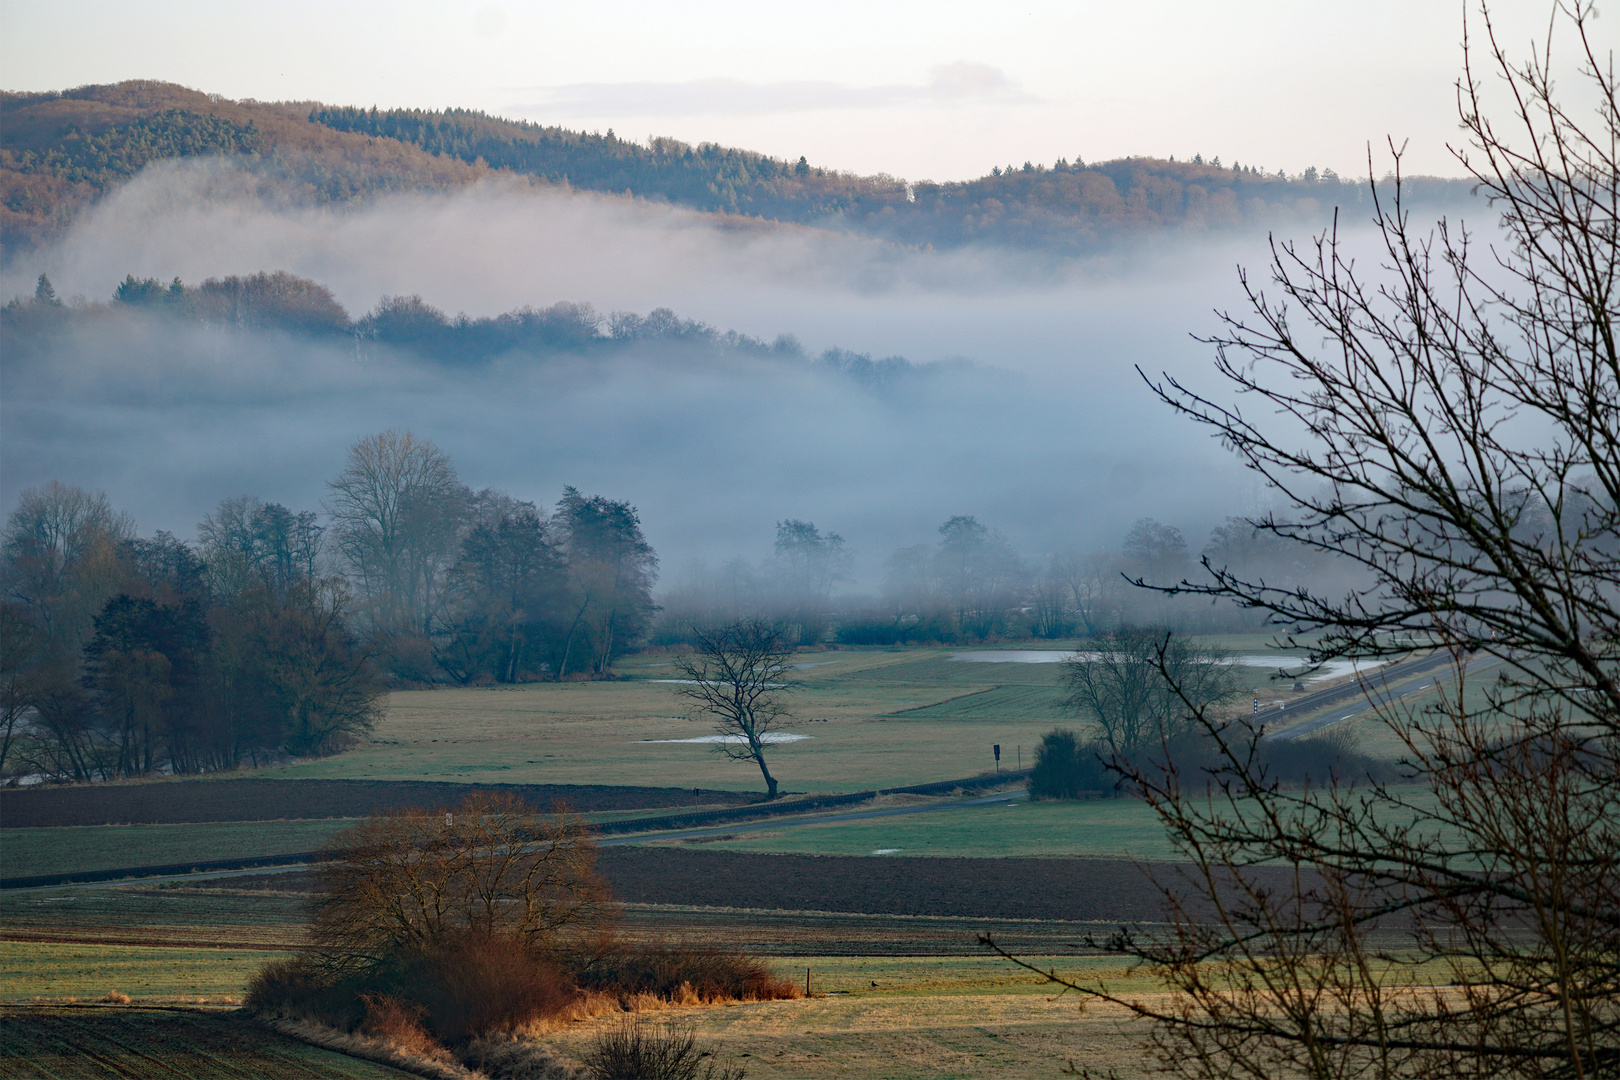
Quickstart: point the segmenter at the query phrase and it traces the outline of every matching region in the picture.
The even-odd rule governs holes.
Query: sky
[[[1455,96],[1465,4],[1452,0],[1166,0],[988,3],[959,1],[772,3],[690,0],[686,2],[488,3],[178,0],[8,0],[0,9],[0,85],[9,90],[49,90],[136,78],[171,81],[228,97],[402,107],[460,107],[638,139],[654,134],[738,146],[854,172],[943,181],[978,176],[997,165],[1142,155],[1210,158],[1296,173],[1311,165],[1354,176],[1365,171],[1369,143],[1377,149],[1382,173],[1386,138],[1407,143],[1408,172],[1458,176],[1445,142],[1456,137]],[[1515,52],[1546,33],[1548,2],[1515,0],[1493,6],[1498,30]]]

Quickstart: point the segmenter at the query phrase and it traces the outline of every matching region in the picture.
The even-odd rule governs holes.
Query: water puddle
[[[740,744],[748,742],[741,734],[714,734],[705,736],[676,739],[646,739],[639,742],[669,744],[679,743],[692,744]],[[810,735],[772,732],[759,737],[761,742],[767,744],[789,743],[814,738]]]
[[[1099,653],[1052,650],[979,650],[955,653],[951,656],[952,661],[982,663],[1011,663],[1030,664],[1057,663],[1072,659],[1090,662],[1101,658]],[[1308,666],[1303,656],[1278,655],[1248,655],[1232,657],[1233,662],[1241,666],[1264,668],[1271,672],[1279,670],[1298,671]],[[1357,669],[1370,670],[1378,664],[1363,664],[1349,660],[1324,661],[1317,670],[1300,679],[1305,682],[1339,678],[1354,673]]]

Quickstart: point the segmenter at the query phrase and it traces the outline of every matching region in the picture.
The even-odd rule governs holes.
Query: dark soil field
[[[158,824],[360,817],[415,806],[438,806],[456,803],[475,790],[512,791],[532,804],[546,809],[558,801],[581,813],[651,809],[696,805],[742,805],[758,798],[733,792],[671,788],[592,785],[479,785],[414,781],[232,778],[0,790],[0,827],[37,827],[124,824]]]
[[[1161,896],[1140,867],[1120,859],[928,858],[781,855],[636,847],[602,849],[598,863],[616,898],[628,905],[626,931],[740,945],[765,953],[870,955],[970,951],[977,933],[998,924],[1004,934],[1020,923],[1088,923],[1093,930],[1162,919]],[[16,940],[98,941],[107,943],[282,948],[299,946],[313,874],[306,870],[182,882],[73,890],[16,897],[7,902],[4,936]]]
[[[0,1010],[0,1078],[29,1078],[161,1080],[262,1080],[395,1080],[409,1074],[380,1065],[309,1046],[260,1027],[233,1013],[137,1008],[59,1007],[8,1007]]]
[[[619,900],[626,903],[979,918],[1096,921],[1151,921],[1160,918],[1161,895],[1138,866],[1125,860],[1058,858],[962,858],[814,856],[626,847],[602,849],[597,863]]]

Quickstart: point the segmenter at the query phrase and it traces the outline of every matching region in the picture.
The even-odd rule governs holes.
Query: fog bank
[[[1114,545],[1133,519],[1147,514],[1188,530],[1193,544],[1221,516],[1258,510],[1260,496],[1223,450],[1154,400],[1133,367],[1205,380],[1211,352],[1187,336],[1215,328],[1212,306],[1239,306],[1234,263],[1264,264],[1263,237],[1158,237],[1134,255],[1052,265],[1009,251],[919,252],[822,231],[730,222],[628,200],[493,185],[445,196],[399,198],[341,212],[277,204],[249,175],[192,162],[152,169],[95,209],[54,248],[6,266],[5,293],[31,293],[35,274],[49,272],[60,295],[105,299],[125,273],[186,280],[280,268],[326,283],[357,318],[386,294],[417,294],[445,311],[482,315],[560,300],[588,301],[603,311],[663,308],[763,338],[794,333],[812,353],[833,346],[920,362],[968,360],[924,369],[888,393],[801,361],[693,355],[659,347],[619,352],[606,359],[510,356],[472,372],[384,353],[358,362],[352,349],[284,336],[145,322],[140,330],[83,327],[59,345],[48,365],[5,368],[3,500],[12,506],[20,489],[53,478],[107,491],[147,528],[186,534],[220,498],[250,493],[297,508],[315,508],[354,440],[387,427],[408,428],[448,450],[466,481],[549,504],[565,484],[635,502],[667,568],[691,559],[763,554],[781,517],[805,518],[846,536],[866,580],[894,547],[927,540],[949,515],[970,513],[1005,533],[1026,554]]]

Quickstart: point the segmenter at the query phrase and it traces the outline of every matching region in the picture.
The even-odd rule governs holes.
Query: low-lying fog
[[[418,294],[441,309],[478,316],[566,299],[644,313],[655,307],[767,339],[793,333],[812,355],[830,346],[937,365],[888,392],[808,364],[769,359],[704,360],[657,350],[598,359],[509,357],[470,372],[390,355],[357,362],[352,349],[275,335],[243,336],[194,327],[135,335],[83,329],[43,369],[6,371],[2,496],[9,509],[21,489],[52,478],[106,491],[148,531],[163,527],[185,537],[221,498],[244,494],[314,509],[354,440],[387,427],[409,428],[450,452],[464,482],[551,504],[565,484],[635,503],[665,566],[768,552],[778,518],[803,518],[845,536],[867,581],[895,547],[930,540],[947,516],[969,513],[1006,534],[1025,555],[1116,545],[1132,519],[1149,515],[1185,529],[1196,550],[1213,521],[1259,509],[1261,493],[1212,440],[1153,399],[1133,369],[1166,370],[1207,384],[1212,350],[1188,338],[1217,328],[1211,307],[1241,307],[1233,264],[1264,270],[1265,237],[1161,238],[1127,254],[1056,266],[1009,251],[917,252],[807,228],[729,227],[701,215],[619,199],[493,185],[445,196],[393,198],[356,211],[295,208],[257,194],[243,173],[195,164],[154,168],[97,207],[50,251],[14,259],[0,276],[5,296],[31,293],[37,273],[48,271],[60,296],[105,300],[126,273],[187,281],[280,268],[328,284],[356,318],[387,294]]]

